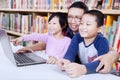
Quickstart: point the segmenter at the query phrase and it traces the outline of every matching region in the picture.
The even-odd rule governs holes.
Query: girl
[[[14,42],[21,41],[40,41],[45,42],[46,46],[46,54],[48,54],[49,58],[47,62],[47,63],[54,64],[56,63],[57,59],[63,58],[66,52],[71,41],[71,39],[65,36],[65,32],[66,32],[68,26],[67,21],[67,14],[59,12],[55,12],[57,13],[53,13],[49,18],[48,23],[48,33],[44,34],[39,34],[35,33],[28,35],[26,35],[15,40]],[[28,47],[24,47],[26,48],[23,48],[17,51],[17,53],[20,53],[26,51],[32,51],[32,48]]]

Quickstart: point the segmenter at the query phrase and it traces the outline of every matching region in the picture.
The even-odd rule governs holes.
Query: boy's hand
[[[46,63],[49,64],[56,64],[57,63],[57,59],[53,56],[49,56],[49,58]]]
[[[70,60],[65,59],[62,59],[58,60],[57,64],[59,69],[64,70],[66,69],[64,67],[72,62],[68,61]]]
[[[74,77],[78,77],[87,73],[87,70],[85,66],[77,63],[71,63],[65,66],[65,70],[68,75],[73,78]]]
[[[29,47],[25,47],[23,48],[18,50],[16,53],[20,53],[29,52],[33,52],[31,53],[35,52]]]
[[[16,46],[21,44],[22,42],[22,37],[18,37],[20,38],[17,38],[10,41],[14,43],[12,44]]]

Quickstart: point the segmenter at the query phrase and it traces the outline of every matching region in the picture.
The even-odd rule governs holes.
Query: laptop
[[[18,54],[13,52],[12,48],[10,44],[10,42],[8,38],[8,36],[5,30],[1,29],[0,30],[0,39],[1,45],[5,54],[12,63],[19,67],[20,66],[24,66],[38,64],[46,63],[46,60],[41,57],[36,55],[37,54],[31,53],[20,53]]]

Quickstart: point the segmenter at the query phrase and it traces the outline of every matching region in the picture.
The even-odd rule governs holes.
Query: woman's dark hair
[[[96,17],[97,27],[99,27],[103,26],[104,22],[104,15],[101,11],[97,10],[90,10],[84,13],[85,14],[89,14]]]
[[[62,29],[63,34],[65,35],[66,32],[68,27],[67,17],[67,13],[57,12],[52,14],[51,15],[48,20],[48,23],[52,18],[57,17],[58,17],[60,25]]]
[[[76,8],[83,9],[85,13],[87,10],[88,12],[88,8],[87,5],[86,5],[82,2],[80,1],[76,1],[78,2],[75,2],[72,4],[71,5],[68,9],[72,8]]]

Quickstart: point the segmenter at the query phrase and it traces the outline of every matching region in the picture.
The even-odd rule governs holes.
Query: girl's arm
[[[27,46],[23,48],[18,50],[16,53],[31,52],[33,53],[35,51],[45,50],[46,46],[47,45],[43,42],[40,43],[38,43],[31,46]]]
[[[43,42],[37,43],[31,46],[28,47],[30,48],[34,51],[36,51],[45,50],[46,48],[46,43]]]
[[[44,34],[32,33],[33,34],[26,35],[25,34],[22,38],[23,41],[41,41],[41,38],[45,36]]]

